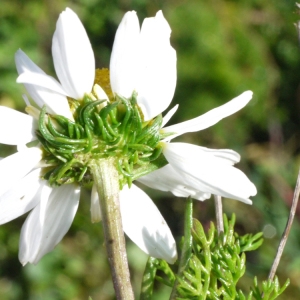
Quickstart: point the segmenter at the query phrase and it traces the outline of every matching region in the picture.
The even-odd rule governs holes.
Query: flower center
[[[129,99],[118,95],[114,96],[110,89],[108,71],[106,71],[106,76],[101,75],[101,83],[96,73],[96,80],[109,96],[110,101],[99,99],[94,95],[86,95],[82,101],[69,99],[70,108],[73,113],[74,122],[60,115],[53,115],[46,113],[46,106],[42,109],[39,118],[37,136],[43,147],[44,151],[43,160],[46,164],[45,171],[43,178],[54,186],[76,182],[88,186],[92,185],[93,179],[89,169],[89,162],[93,159],[107,159],[113,157],[119,174],[119,180],[121,189],[125,184],[131,185],[132,181],[152,171],[161,167],[167,163],[162,153],[161,138],[160,132],[162,121],[162,115],[144,123],[142,113],[137,103],[137,96],[135,91]]]

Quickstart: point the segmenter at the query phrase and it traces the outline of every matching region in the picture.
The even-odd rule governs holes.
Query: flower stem
[[[114,158],[108,158],[106,159],[92,159],[89,164],[90,169],[92,173],[97,190],[100,202],[101,213],[107,252],[112,275],[115,292],[118,300],[132,300],[134,297],[130,281],[130,277],[127,258],[124,235],[122,225],[119,200],[119,180]]]
[[[222,201],[221,196],[215,195],[214,196],[215,205],[216,219],[218,234],[220,235],[224,230],[223,216]]]
[[[295,189],[291,208],[286,227],[283,233],[278,247],[277,252],[270,271],[268,278],[269,280],[273,280],[278,266],[284,249],[286,243],[288,238],[291,227],[293,222],[297,207],[299,198],[300,190],[300,170],[299,170]]]

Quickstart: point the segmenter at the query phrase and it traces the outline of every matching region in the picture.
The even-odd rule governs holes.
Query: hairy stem
[[[114,158],[109,158],[107,159],[94,159],[90,161],[89,166],[92,173],[97,190],[100,202],[101,213],[107,252],[112,275],[115,292],[118,300],[132,300],[134,297],[131,285],[125,244],[125,240],[122,225],[119,200],[119,182],[118,173],[116,168]]]

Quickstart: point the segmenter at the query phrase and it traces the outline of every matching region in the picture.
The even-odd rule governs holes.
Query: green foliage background
[[[247,256],[247,269],[241,287],[247,291],[255,274],[260,280],[266,278],[287,218],[300,161],[300,96],[299,92],[300,72],[300,53],[298,37],[294,24],[299,18],[294,1],[224,0],[180,0],[153,1],[147,0],[79,0],[75,1],[59,0],[1,0],[0,17],[0,104],[23,111],[25,106],[22,99],[23,87],[15,82],[17,75],[14,63],[14,54],[19,47],[48,73],[54,76],[51,54],[51,40],[59,13],[68,6],[77,13],[85,26],[94,49],[97,67],[108,67],[115,31],[124,13],[129,10],[137,10],[141,22],[145,17],[154,15],[161,8],[172,29],[172,44],[177,51],[178,59],[178,84],[172,106],[179,103],[179,110],[169,123],[174,123],[195,117],[231,99],[247,89],[254,91],[254,98],[246,108],[205,131],[186,135],[178,140],[213,148],[229,148],[238,151],[243,159],[238,165],[258,187],[258,193],[251,206],[231,200],[224,199],[224,209],[228,214],[235,213],[237,217],[237,229],[242,233],[264,232],[265,241],[260,250]],[[25,216],[0,227],[0,299],[44,299],[87,299],[91,295],[93,299],[110,300],[115,299],[104,247],[101,224],[91,224],[89,212],[89,190],[82,194],[80,206],[70,231],[60,244],[36,266],[30,265],[22,267],[18,260],[18,242],[20,230]],[[288,276],[292,283],[281,299],[296,299],[300,292],[300,246],[299,208],[294,225],[277,274],[282,284]],[[168,194],[147,190],[160,209],[178,240],[183,233],[183,200]],[[128,239],[127,244],[134,290],[139,293],[142,273],[147,257],[133,244]],[[214,218],[213,201],[195,202],[193,215],[205,225]],[[157,285],[154,300],[168,299],[170,290]],[[12,147],[0,145],[0,156],[4,157],[16,150]]]

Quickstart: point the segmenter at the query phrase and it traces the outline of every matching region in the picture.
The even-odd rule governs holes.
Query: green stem
[[[181,278],[185,269],[187,268],[192,251],[192,238],[191,231],[193,224],[193,216],[192,218],[193,210],[193,202],[191,198],[189,197],[186,201],[185,215],[184,232],[184,241],[181,253],[181,255],[179,263],[178,272],[176,276],[177,278]],[[178,297],[177,292],[177,290],[179,283],[178,279],[176,279],[170,296],[170,300],[174,300]]]
[[[130,277],[127,258],[124,235],[122,225],[119,200],[119,178],[115,162],[113,158],[108,158],[104,159],[92,159],[89,164],[90,169],[93,175],[99,197],[106,247],[113,280],[114,287],[116,294],[117,300],[132,300],[134,297],[130,281]]]

